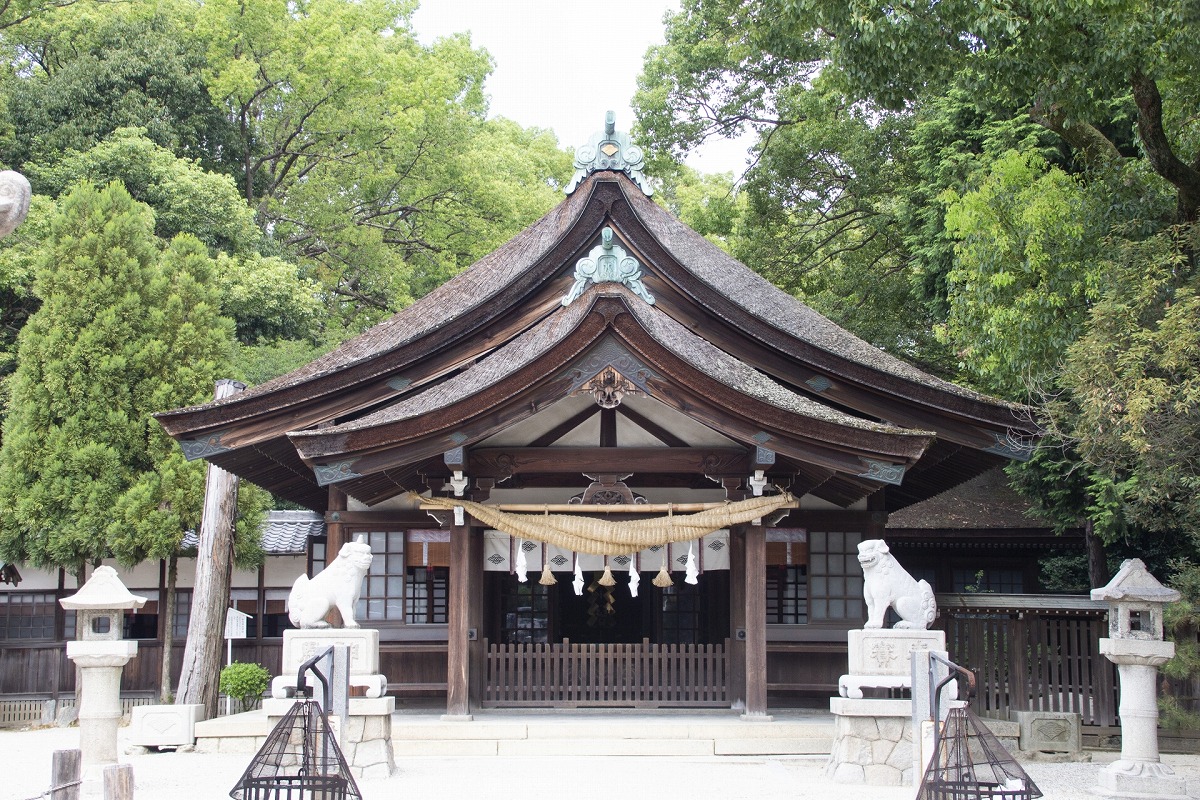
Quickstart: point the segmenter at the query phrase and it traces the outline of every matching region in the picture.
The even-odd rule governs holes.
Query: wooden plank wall
[[[1098,639],[1107,635],[1107,620],[1102,616],[1057,616],[1032,614],[962,614],[950,612],[938,620],[947,632],[947,644],[951,659],[976,673],[977,692],[976,710],[982,715],[1005,718],[1014,710],[1060,711],[1079,712],[1085,726],[1116,726],[1118,702],[1116,667],[1098,652]]]

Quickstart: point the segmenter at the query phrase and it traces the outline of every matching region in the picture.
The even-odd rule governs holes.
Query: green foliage
[[[76,570],[84,564],[113,554],[127,564],[173,552],[185,530],[198,524],[203,466],[187,464],[150,415],[155,411],[208,399],[214,378],[223,371],[233,328],[219,313],[211,258],[196,238],[179,235],[160,252],[151,209],[134,201],[118,183],[101,190],[86,183],[63,198],[36,257],[34,291],[42,302],[19,335],[18,364],[11,382],[12,404],[0,453],[0,547],[5,559]]]
[[[1098,258],[1101,232],[1095,224],[1105,218],[1079,181],[1059,168],[1050,168],[1039,156],[1011,151],[995,161],[978,187],[962,195],[947,190],[941,198],[946,204],[945,227],[956,240],[954,269],[948,275],[950,314],[939,334],[956,347],[963,366],[982,385],[1003,395],[1020,397],[1053,373],[1064,350],[1080,333],[1090,305],[1100,292],[1092,266]]]
[[[233,662],[221,669],[219,680],[219,691],[227,696],[239,700],[243,712],[252,710],[269,685],[270,673],[258,663]]]
[[[1186,560],[1175,561],[1169,586],[1181,592],[1182,600],[1164,607],[1164,633],[1175,643],[1176,651],[1175,656],[1162,667],[1163,672],[1172,678],[1183,679],[1200,674],[1200,566]],[[1200,729],[1200,715],[1184,708],[1177,698],[1168,693],[1160,696],[1161,721],[1166,728]]]
[[[2,44],[18,79],[9,82],[8,110],[13,132],[0,149],[0,158],[18,170],[28,162],[51,163],[65,152],[88,150],[120,128],[141,128],[151,141],[185,159],[196,159],[205,169],[230,172],[233,127],[212,99],[203,79],[204,57],[203,44],[190,35],[189,4],[181,3],[157,5],[146,3],[119,4],[84,2],[30,19],[17,29],[5,32]]]
[[[155,234],[167,240],[179,233],[191,233],[209,247],[231,253],[253,251],[262,236],[255,224],[253,213],[247,207],[230,177],[207,171],[197,162],[179,157],[170,150],[154,143],[143,128],[120,128],[89,149],[68,151],[49,163],[29,163],[26,172],[35,190],[56,197],[83,180],[100,186],[116,180],[121,181],[134,199],[150,206],[155,212]]]

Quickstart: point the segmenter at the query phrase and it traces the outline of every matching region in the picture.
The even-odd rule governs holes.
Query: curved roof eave
[[[622,190],[631,209],[646,229],[682,268],[747,314],[787,337],[815,348],[833,357],[927,390],[932,390],[1012,416],[1008,427],[1021,427],[1018,415],[1028,410],[1025,406],[986,395],[933,376],[861,339],[828,319],[795,297],[780,289],[725,252],[636,190],[622,184]]]
[[[449,325],[472,310],[486,304],[514,283],[515,279],[547,254],[576,223],[588,204],[596,179],[588,178],[587,184],[516,236],[409,306],[305,365],[228,398],[159,413],[155,417],[165,421],[177,416],[254,402],[266,396],[342,372],[391,352]]]
[[[595,313],[608,316],[614,312],[594,308],[600,298],[615,298],[636,322],[636,327],[669,354],[745,398],[777,409],[782,414],[807,418],[815,436],[829,436],[830,440],[863,438],[874,442],[879,452],[891,454],[911,463],[918,459],[935,436],[932,432],[911,430],[855,417],[793,392],[703,340],[620,285],[606,284],[590,287],[583,296],[458,375],[441,384],[353,422],[322,429],[292,432],[289,437],[305,461],[313,463],[386,448],[400,429],[410,429],[416,420],[445,412],[483,392],[490,391],[528,369],[564,341]],[[595,347],[603,332],[613,327],[608,323],[595,326],[595,333],[564,357],[569,360]],[[530,372],[545,379],[554,377],[544,369]],[[468,411],[448,415],[454,418],[471,416]],[[551,371],[562,371],[561,364]]]

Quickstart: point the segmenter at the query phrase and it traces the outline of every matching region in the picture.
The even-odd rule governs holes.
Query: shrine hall
[[[846,666],[846,631],[863,625],[862,571],[855,557],[860,540],[883,537],[888,514],[947,490],[1027,452],[1036,430],[1027,410],[944,381],[859,339],[749,269],[655,203],[642,152],[610,117],[578,153],[563,202],[504,245],[404,310],[299,369],[210,404],[162,413],[157,418],[191,458],[203,458],[294,503],[325,515],[325,536],[309,539],[308,569],[314,574],[348,540],[362,536],[375,555],[358,604],[357,621],[380,631],[382,665],[390,693],[444,694],[449,716],[487,707],[719,707],[766,715],[769,691],[829,692]]]

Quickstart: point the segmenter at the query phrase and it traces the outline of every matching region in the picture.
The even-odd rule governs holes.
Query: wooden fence
[[[942,607],[938,626],[945,628],[951,659],[976,673],[977,689],[976,709],[982,714],[1007,719],[1010,711],[1022,710],[1079,712],[1084,726],[1117,726],[1118,688],[1115,665],[1099,654],[1098,639],[1108,635],[1107,612],[1085,600],[1071,605],[1061,600],[1052,608],[1033,608],[1028,598],[994,596],[990,598],[975,597],[969,602]]]
[[[551,644],[505,644],[484,642],[486,665],[482,704],[486,707],[727,707],[728,641],[717,645],[655,644],[644,638],[640,644],[573,644],[568,640]]]

